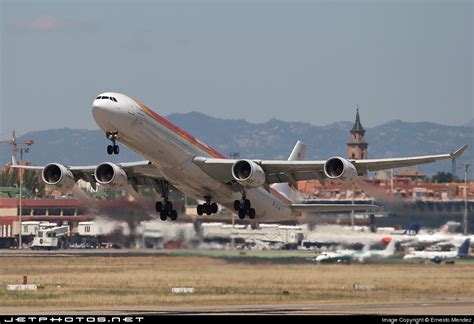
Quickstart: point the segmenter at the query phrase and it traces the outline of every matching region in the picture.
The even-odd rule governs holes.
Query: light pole
[[[355,202],[355,184],[353,181],[352,186],[352,205],[351,218],[351,222],[352,230],[354,230],[355,224],[355,212],[354,208]]]
[[[29,152],[29,147],[35,142],[30,139],[23,142],[18,142],[17,140],[15,131],[13,129],[12,135],[12,139],[4,141],[0,141],[0,144],[10,144],[12,147],[12,157],[16,160],[18,150],[20,153],[20,166],[22,161],[23,153]],[[19,236],[19,247],[21,250],[22,240],[22,184],[22,170],[21,168],[18,170],[19,174],[19,192],[20,190],[19,197],[19,221],[20,225]],[[28,146],[24,148],[18,148],[19,143]]]
[[[464,215],[463,219],[464,235],[467,235],[468,233],[468,209],[467,190],[467,175],[470,164],[463,164],[464,168],[465,177],[464,195]]]
[[[23,170],[21,167],[19,170],[19,249],[22,249],[22,178]],[[26,147],[28,148],[20,148],[16,149],[20,152],[20,165],[22,165],[23,153],[28,153],[30,148]]]
[[[234,237],[235,225],[235,213],[233,212],[231,212],[232,216],[232,227],[231,244],[231,249],[234,250],[235,250],[235,241]],[[228,155],[233,159],[236,159],[240,157],[240,153],[238,152],[232,152]]]

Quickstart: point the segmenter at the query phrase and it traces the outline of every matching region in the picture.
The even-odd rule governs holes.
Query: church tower
[[[348,159],[368,159],[368,144],[365,140],[365,130],[362,126],[360,121],[359,110],[359,106],[357,105],[356,119],[353,127],[350,131],[350,138],[348,144],[347,142],[348,147],[347,151],[348,153]]]

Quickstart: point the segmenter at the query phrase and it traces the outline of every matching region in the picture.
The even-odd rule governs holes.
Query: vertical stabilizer
[[[420,224],[417,223],[413,224],[412,224],[402,233],[409,236],[413,236],[417,235],[421,227]]]
[[[305,144],[301,141],[298,140],[293,149],[288,159],[288,161],[300,161],[304,160],[306,149],[306,144]]]
[[[461,257],[466,257],[468,255],[469,251],[470,242],[470,238],[466,238],[462,244],[460,246],[458,250],[458,256]]]
[[[384,251],[384,256],[389,257],[389,256],[393,256],[395,254],[397,241],[398,240],[392,239],[386,247]]]
[[[297,189],[296,188],[296,183],[278,183],[272,185],[271,188],[277,191],[283,195],[288,199],[295,202],[295,197]],[[303,142],[298,140],[293,149],[287,161],[299,161],[304,160],[306,150],[306,146]]]

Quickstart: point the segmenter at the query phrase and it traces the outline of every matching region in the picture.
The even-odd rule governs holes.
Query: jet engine
[[[95,170],[94,175],[96,182],[102,185],[112,187],[112,188],[117,187],[121,187],[127,184],[128,180],[128,177],[126,173],[122,168],[115,164],[109,162],[105,162],[97,166]]]
[[[67,192],[71,190],[75,184],[75,180],[74,176],[70,170],[65,166],[58,163],[50,163],[43,169],[42,174],[42,180],[48,185],[52,186],[56,188],[62,192]]]
[[[249,160],[238,160],[233,164],[232,169],[232,175],[236,181],[245,187],[252,188],[259,187],[263,185],[266,181],[266,177],[265,173],[261,167],[253,161]]]
[[[347,160],[343,158],[339,157],[332,157],[325,162],[324,167],[324,172],[327,177],[337,183],[350,183],[354,182],[358,174],[357,170],[353,164]]]

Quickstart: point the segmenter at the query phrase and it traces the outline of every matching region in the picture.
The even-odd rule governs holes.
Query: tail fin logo
[[[409,236],[413,236],[417,235],[419,231],[421,226],[418,224],[412,224],[405,230],[404,234]]]

